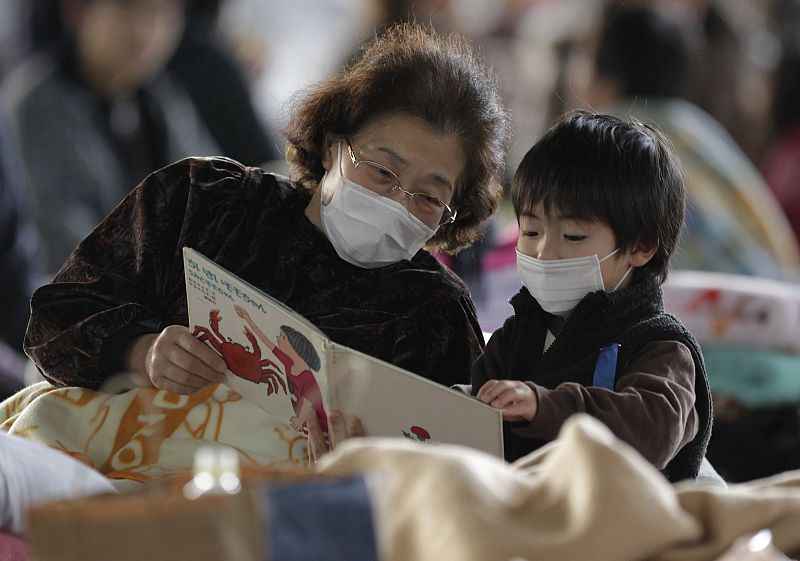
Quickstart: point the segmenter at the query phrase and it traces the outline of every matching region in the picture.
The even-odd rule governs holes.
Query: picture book
[[[436,383],[381,360],[334,342],[301,315],[190,248],[183,249],[190,330],[194,335],[222,356],[227,366],[226,385],[302,434],[311,415],[316,415],[323,430],[327,433],[327,411],[336,410],[359,417],[368,436],[401,437],[430,444],[445,443],[466,445],[503,458],[502,418],[500,412],[461,392]]]

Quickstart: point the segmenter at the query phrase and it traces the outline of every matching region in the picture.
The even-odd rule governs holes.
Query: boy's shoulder
[[[702,352],[700,346],[693,335],[678,318],[669,313],[663,311],[643,318],[631,325],[620,334],[617,342],[629,353],[634,353],[645,344],[655,341],[677,341],[687,346],[695,356],[702,357]]]

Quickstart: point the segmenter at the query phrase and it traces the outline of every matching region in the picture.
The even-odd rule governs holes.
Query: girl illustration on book
[[[290,422],[296,430],[306,432],[308,419],[315,413],[324,434],[328,432],[327,416],[324,407],[321,391],[314,375],[321,365],[320,359],[312,343],[301,333],[286,325],[282,325],[275,342],[268,338],[252,319],[246,310],[238,306],[234,306],[236,312],[248,325],[256,335],[272,352],[283,365],[295,415]]]

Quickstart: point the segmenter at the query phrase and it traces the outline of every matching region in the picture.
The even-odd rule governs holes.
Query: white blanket
[[[116,491],[109,481],[98,472],[88,467],[65,454],[30,441],[0,432],[0,530],[22,535],[25,528],[25,511],[27,507],[52,501],[102,493],[112,493]]]

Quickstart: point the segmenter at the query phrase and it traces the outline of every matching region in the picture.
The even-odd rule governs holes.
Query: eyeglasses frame
[[[344,139],[348,149],[350,159],[355,168],[358,168],[361,163],[366,163],[384,171],[390,174],[395,179],[395,185],[391,192],[400,191],[413,200],[417,196],[427,197],[434,200],[443,207],[443,217],[448,212],[451,217],[447,220],[438,224],[439,227],[453,223],[457,215],[457,211],[452,209],[449,205],[434,195],[427,193],[412,193],[403,188],[399,178],[395,172],[389,168],[377,162],[357,158],[349,137],[345,135]]]

